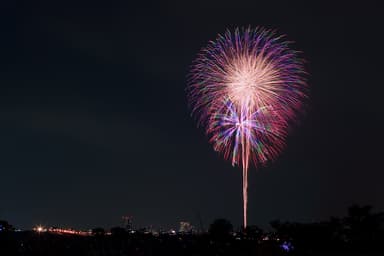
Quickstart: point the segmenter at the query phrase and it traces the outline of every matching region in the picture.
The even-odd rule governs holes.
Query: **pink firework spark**
[[[212,144],[215,150],[221,152],[225,159],[231,159],[233,165],[240,165],[243,170],[243,206],[244,228],[247,224],[247,194],[248,172],[250,160],[257,166],[265,164],[269,160],[275,160],[283,148],[289,127],[295,120],[297,115],[300,111],[307,87],[302,61],[297,52],[289,48],[289,42],[285,41],[283,36],[276,36],[274,32],[261,28],[249,29],[236,29],[234,33],[227,31],[224,36],[219,35],[216,41],[210,42],[208,46],[201,51],[193,65],[189,79],[188,96],[193,115],[197,118],[199,125],[204,126]]]

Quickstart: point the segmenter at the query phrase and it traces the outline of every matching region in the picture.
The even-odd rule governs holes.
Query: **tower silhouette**
[[[133,217],[131,216],[122,216],[123,226],[127,231],[132,231],[133,229],[132,221]]]

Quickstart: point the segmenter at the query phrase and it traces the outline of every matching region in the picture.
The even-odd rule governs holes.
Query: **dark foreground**
[[[364,249],[363,250],[346,245],[331,245],[311,244],[308,246],[296,245],[296,248],[283,247],[284,242],[280,240],[257,240],[248,237],[234,236],[223,238],[215,238],[208,234],[194,235],[172,235],[166,234],[157,236],[142,233],[130,234],[126,233],[122,234],[83,236],[43,233],[38,233],[31,231],[24,232],[0,233],[0,255],[4,256],[19,255],[41,255],[54,256],[69,255],[73,256],[80,255],[109,255],[113,256],[134,255],[179,255],[241,255],[258,255],[263,256],[296,255],[375,255],[384,255],[384,251],[380,247]]]
[[[348,209],[348,215],[341,218],[331,218],[327,221],[312,223],[302,223],[273,221],[270,224],[274,231],[266,232],[255,226],[250,226],[237,232],[233,232],[232,224],[224,219],[217,219],[210,226],[208,232],[197,234],[192,230],[185,232],[151,233],[144,229],[135,231],[130,228],[114,227],[108,232],[101,228],[96,228],[89,232],[76,233],[60,229],[48,229],[38,228],[33,231],[27,231],[19,232],[5,221],[0,221],[0,256],[38,256],[62,256],[66,255],[113,256],[135,255],[146,256],[159,255],[196,256],[211,255],[218,256],[222,255],[255,256],[326,256],[380,256],[384,255],[384,212],[373,213],[370,206],[353,206]]]
[[[58,255],[144,255],[284,255],[279,247],[274,242],[266,243],[259,247],[255,241],[241,241],[232,239],[224,241],[211,241],[209,236],[205,235],[168,235],[154,236],[149,234],[90,236],[84,237],[69,235],[61,235],[45,233],[41,234],[30,232],[24,232],[20,233],[15,233],[0,237],[2,241],[0,255]]]

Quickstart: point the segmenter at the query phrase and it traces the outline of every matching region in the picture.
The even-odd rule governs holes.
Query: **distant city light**
[[[293,250],[294,247],[293,246],[290,242],[286,241],[281,245],[281,247],[284,251],[288,252],[292,250]]]
[[[48,229],[48,232],[52,233],[61,234],[77,235],[82,236],[87,236],[92,234],[92,232],[90,231],[85,231],[75,230],[71,228],[59,228],[53,227]]]
[[[39,225],[34,228],[32,229],[35,231],[39,233],[46,232],[47,230],[44,226],[40,225]]]

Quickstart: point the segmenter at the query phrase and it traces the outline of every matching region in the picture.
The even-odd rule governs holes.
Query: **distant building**
[[[194,228],[189,222],[183,222],[185,221],[181,222],[180,221],[179,233],[192,233]]]

